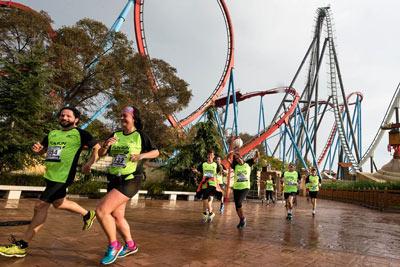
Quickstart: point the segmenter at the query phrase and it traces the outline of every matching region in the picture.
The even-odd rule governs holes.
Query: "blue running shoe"
[[[137,245],[136,247],[136,243],[134,243],[134,247],[133,248],[129,248],[128,244],[125,244],[121,252],[119,253],[118,258],[122,258],[128,256],[128,255],[136,253],[138,250]]]
[[[120,253],[123,249],[123,248],[120,244],[119,247],[109,246],[108,246],[104,256],[100,263],[100,264],[107,265],[113,263],[117,258]]]
[[[222,214],[224,209],[224,204],[222,203],[221,202],[220,211]]]

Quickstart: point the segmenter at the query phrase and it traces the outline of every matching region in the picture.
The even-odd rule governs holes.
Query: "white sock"
[[[292,209],[289,209],[288,214],[292,214]]]

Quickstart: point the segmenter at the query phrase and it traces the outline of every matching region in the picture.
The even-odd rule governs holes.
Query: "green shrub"
[[[191,186],[181,185],[171,181],[166,180],[160,181],[156,181],[152,180],[154,181],[146,181],[142,184],[141,189],[144,190],[148,190],[148,195],[162,195],[162,191],[175,191],[192,192],[196,191],[196,187],[195,186]]]
[[[11,185],[32,186],[44,186],[46,185],[45,180],[44,180],[42,175],[24,174],[1,173],[0,173],[0,184],[3,185]]]
[[[377,188],[381,190],[382,190],[386,188],[389,190],[400,190],[400,182],[388,182],[382,183],[367,181],[357,181],[353,182],[345,182],[347,183],[340,182],[336,182],[326,183],[322,184],[322,188],[327,189],[373,189]]]
[[[68,194],[90,195],[100,195],[103,193],[99,193],[99,189],[108,187],[106,185],[106,184],[93,181],[81,181],[73,183],[71,186],[68,187]]]

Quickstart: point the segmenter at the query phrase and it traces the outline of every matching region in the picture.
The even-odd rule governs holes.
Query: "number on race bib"
[[[214,177],[214,173],[209,171],[205,171],[204,173],[204,177],[209,178],[210,178]]]
[[[247,181],[247,177],[246,176],[242,174],[238,174],[237,177],[237,182],[246,182]]]
[[[113,156],[113,160],[111,165],[112,167],[125,168],[127,163],[127,158],[126,154],[116,154],[114,155]]]
[[[59,162],[61,161],[61,157],[62,147],[60,146],[55,146],[51,147],[48,147],[48,148],[45,160],[48,161]]]

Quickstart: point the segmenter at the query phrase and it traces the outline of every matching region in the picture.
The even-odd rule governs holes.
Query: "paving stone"
[[[112,266],[185,266],[189,267],[206,266],[339,266],[400,266],[400,230],[400,215],[395,213],[385,213],[368,209],[355,205],[324,200],[318,200],[317,216],[312,216],[310,203],[304,198],[300,198],[299,203],[294,209],[294,221],[285,221],[286,212],[283,204],[279,203],[266,207],[260,202],[249,202],[244,204],[244,210],[248,225],[240,231],[236,227],[238,220],[233,203],[226,203],[223,215],[217,214],[212,223],[201,223],[201,202],[156,200],[140,200],[135,203],[128,203],[125,216],[131,227],[132,235],[140,250],[136,254],[117,260]],[[82,217],[68,212],[51,208],[45,224],[29,245],[28,255],[21,259],[0,257],[0,266],[26,267],[35,266],[48,267],[67,266],[98,266],[107,246],[107,240],[97,220],[89,231],[82,231]],[[21,199],[15,208],[6,207],[7,201],[0,198],[0,222],[8,222],[30,220],[36,199]],[[28,225],[0,226],[0,244],[7,244],[10,232],[20,238]],[[95,209],[99,200],[91,199],[77,199],[76,202],[88,209]],[[213,207],[217,210],[219,203],[215,203]]]

